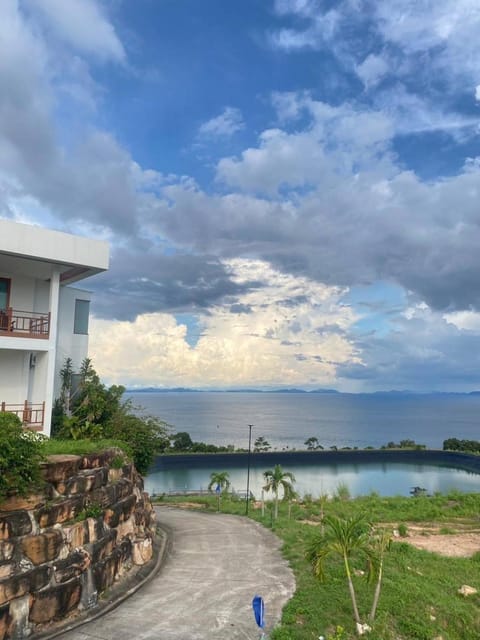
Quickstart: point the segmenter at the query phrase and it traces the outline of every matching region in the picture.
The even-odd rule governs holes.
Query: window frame
[[[5,282],[6,284],[6,305],[4,309],[0,309],[6,311],[10,306],[11,283],[11,279],[9,278],[4,277],[0,277],[0,282]]]
[[[87,300],[79,298],[75,298],[74,312],[73,327],[73,333],[76,335],[89,335],[89,326],[90,304],[90,300]],[[86,305],[87,310],[86,317],[78,310],[83,307],[85,308],[84,305]],[[84,327],[84,323],[86,323],[86,327]],[[82,330],[85,328],[87,330]]]

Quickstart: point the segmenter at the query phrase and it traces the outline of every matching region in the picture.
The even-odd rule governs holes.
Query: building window
[[[10,283],[10,279],[0,278],[0,310],[6,310],[9,306]]]
[[[88,334],[89,308],[90,302],[87,300],[76,299],[75,302],[74,330],[74,334]]]

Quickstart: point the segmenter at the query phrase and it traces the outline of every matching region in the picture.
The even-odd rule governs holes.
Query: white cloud
[[[367,89],[369,89],[377,85],[381,80],[389,71],[389,66],[386,60],[381,56],[371,54],[365,58],[362,63],[356,66],[356,73],[362,81]]]
[[[474,332],[480,335],[480,313],[475,311],[460,311],[446,314],[443,316],[446,321],[461,330],[465,330]]]
[[[326,385],[334,383],[336,367],[340,364],[361,362],[344,333],[356,319],[350,308],[338,306],[338,301],[345,290],[316,283],[307,278],[282,274],[261,261],[236,260],[228,261],[234,279],[239,282],[261,280],[267,283],[265,287],[245,294],[235,300],[235,304],[228,302],[213,307],[208,315],[201,318],[201,337],[194,348],[187,344],[187,327],[176,322],[172,315],[158,313],[141,315],[133,322],[115,322],[93,319],[91,326],[90,351],[99,373],[109,381],[127,384],[176,386],[183,385],[202,387],[256,384],[261,385],[289,384]]]
[[[99,4],[94,0],[27,0],[29,6],[39,11],[48,25],[60,39],[75,49],[85,54],[92,55],[105,61],[110,60],[121,62],[125,60],[125,52],[112,24],[107,18]]]
[[[231,107],[226,107],[222,113],[202,124],[199,129],[199,135],[202,137],[229,137],[238,131],[242,130],[245,126],[241,112],[239,109]]]
[[[480,85],[477,85],[475,88],[475,100],[480,102]]]

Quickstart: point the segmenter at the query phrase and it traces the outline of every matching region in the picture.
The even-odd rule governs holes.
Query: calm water
[[[433,448],[442,448],[443,440],[452,437],[480,440],[479,418],[480,414],[480,396],[421,395],[399,396],[312,394],[210,393],[129,393],[135,404],[144,407],[148,413],[158,416],[173,426],[174,431],[188,431],[193,440],[223,445],[231,444],[240,447],[248,448],[248,424],[253,424],[252,437],[264,436],[274,448],[304,448],[304,440],[314,435],[323,446],[378,447],[388,442],[409,438]]]
[[[340,484],[346,484],[352,496],[365,495],[375,491],[381,495],[409,495],[412,486],[422,486],[430,493],[438,492],[445,493],[453,488],[465,492],[480,492],[480,476],[461,470],[424,465],[382,464],[355,465],[288,466],[283,468],[294,473],[296,479],[295,490],[302,496],[309,493],[314,497],[324,494],[333,495]],[[219,469],[213,468],[203,469],[188,468],[157,472],[148,475],[145,480],[145,488],[150,493],[161,493],[170,491],[206,489],[210,479],[210,472],[228,470],[232,487],[237,490],[246,491],[246,468],[233,467]],[[264,481],[263,476],[266,466],[250,469],[250,488],[254,495],[259,499]]]
[[[263,435],[277,450],[303,448],[305,439],[314,435],[324,447],[378,447],[388,442],[409,438],[433,448],[442,448],[443,440],[452,437],[480,440],[478,421],[480,413],[480,396],[438,396],[434,395],[406,396],[232,393],[133,393],[129,395],[136,404],[172,425],[174,431],[188,431],[193,440],[223,445],[233,444],[237,447],[248,448],[248,424],[253,424],[252,440]],[[353,496],[376,491],[382,495],[408,495],[412,486],[423,486],[430,492],[445,492],[453,488],[463,491],[480,491],[480,476],[459,470],[426,466],[392,464],[388,465],[329,465],[289,468],[297,477],[296,490],[301,494],[310,493],[315,496],[325,493],[333,494],[340,483],[346,484]],[[188,469],[151,473],[146,479],[146,490],[160,492],[171,490],[207,488],[210,472],[220,469]],[[246,469],[233,467],[228,469],[233,487],[239,490],[246,489]],[[260,496],[264,468],[251,468],[250,485],[255,495]]]

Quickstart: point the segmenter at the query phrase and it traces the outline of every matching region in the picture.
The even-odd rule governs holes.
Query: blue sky
[[[381,389],[468,390],[480,388],[480,285],[479,274],[480,112],[480,7],[475,0],[338,0],[3,0],[0,9],[0,216],[109,240],[112,250],[111,270],[87,283],[95,293],[90,345],[95,365],[106,381],[142,386],[247,387],[333,387],[347,391],[372,391]]]

